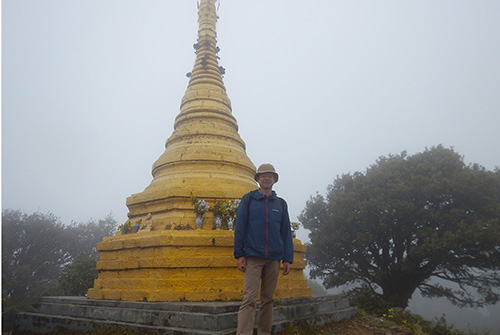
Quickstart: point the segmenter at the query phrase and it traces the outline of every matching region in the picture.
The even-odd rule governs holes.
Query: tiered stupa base
[[[88,298],[133,301],[222,301],[241,300],[243,287],[243,273],[238,270],[233,254],[234,231],[224,230],[199,230],[170,230],[145,232],[107,237],[97,246],[100,255],[97,267],[99,273],[93,288],[88,290]],[[311,297],[311,291],[303,275],[305,246],[295,239],[294,244],[294,261],[290,274],[286,276],[280,275],[274,299]]]

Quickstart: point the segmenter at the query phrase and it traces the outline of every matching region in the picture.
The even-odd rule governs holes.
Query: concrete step
[[[88,299],[84,297],[43,297],[33,307],[30,311],[19,314],[16,321],[17,331],[29,331],[33,333],[49,333],[59,329],[63,329],[86,332],[101,328],[128,328],[141,332],[146,332],[170,335],[188,335],[192,334],[221,335],[235,334],[237,323],[237,312],[241,302],[132,302],[113,300],[102,300]],[[356,314],[356,308],[350,307],[348,301],[339,296],[326,296],[324,297],[300,298],[276,300],[274,304],[274,331],[276,332],[285,328],[287,324],[306,323],[310,325],[317,325],[349,318]]]

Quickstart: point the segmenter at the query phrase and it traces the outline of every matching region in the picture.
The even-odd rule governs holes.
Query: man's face
[[[264,173],[259,175],[258,182],[261,188],[266,189],[271,189],[275,182],[274,174],[272,173]]]

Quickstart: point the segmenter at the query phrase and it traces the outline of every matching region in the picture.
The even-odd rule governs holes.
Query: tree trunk
[[[392,307],[397,307],[405,309],[408,305],[409,301],[417,287],[418,287],[418,283],[413,283],[409,280],[402,280],[400,281],[392,281],[386,285],[382,286],[383,292],[382,296],[387,303]]]

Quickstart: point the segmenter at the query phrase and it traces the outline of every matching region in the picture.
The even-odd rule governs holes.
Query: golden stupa
[[[112,237],[108,237],[98,244],[99,258],[97,263],[98,275],[93,288],[88,290],[88,297],[95,299],[112,299],[132,301],[221,301],[242,299],[243,275],[238,271],[233,254],[234,233],[225,226],[215,226],[214,216],[210,212],[205,214],[202,226],[196,226],[192,196],[205,200],[212,206],[217,202],[234,201],[258,186],[254,180],[255,167],[246,154],[244,142],[238,134],[238,127],[222,78],[224,69],[218,65],[216,37],[217,14],[214,0],[200,0],[198,16],[199,28],[197,42],[194,46],[197,56],[184,97],[181,102],[180,111],[175,120],[173,133],[166,142],[165,151],[153,165],[152,171],[153,179],[143,192],[131,195],[127,200],[130,223],[136,222],[142,225],[137,233],[118,234]],[[280,277],[275,298],[309,297],[311,292],[303,275],[305,246],[295,239],[294,244],[295,254],[291,274]]]

